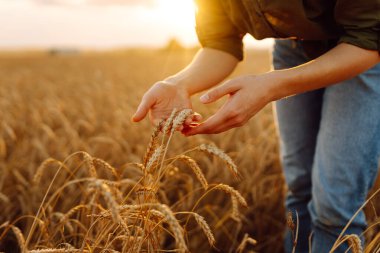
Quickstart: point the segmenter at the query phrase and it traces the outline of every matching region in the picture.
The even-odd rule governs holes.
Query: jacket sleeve
[[[197,9],[196,16],[196,30],[199,41],[202,47],[206,47],[220,50],[231,54],[236,57],[240,62],[243,58],[243,46],[242,39],[244,35],[237,28],[231,21],[225,12],[222,5],[221,0],[196,0]]]
[[[343,29],[343,34],[340,38],[339,42],[343,42],[355,45],[362,48],[372,50],[376,50],[380,52],[380,0],[337,0],[335,10],[335,20]]]

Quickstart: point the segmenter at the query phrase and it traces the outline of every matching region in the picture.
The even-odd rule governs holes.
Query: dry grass
[[[129,119],[141,96],[149,85],[178,70],[190,61],[194,51],[175,52],[137,51],[58,57],[35,53],[26,55],[20,54],[0,56],[0,173],[0,251],[11,252],[136,252],[154,252],[159,249],[198,252],[211,252],[219,250],[226,252],[250,252],[281,252],[281,239],[286,223],[283,205],[284,193],[284,181],[279,163],[276,132],[269,106],[244,127],[221,135],[185,138],[173,132],[189,112],[174,114],[170,122],[157,128],[152,135],[150,123],[132,124]],[[371,227],[366,233],[367,238],[373,238],[364,252],[376,252],[379,248],[379,199],[374,198],[366,208]],[[248,62],[240,66],[236,74],[265,72],[269,67],[268,52],[255,52],[247,56]],[[207,116],[218,106],[202,107],[194,100],[196,110]],[[170,135],[163,138],[159,128]],[[247,64],[254,61],[263,64]],[[232,174],[242,178],[237,180]]]

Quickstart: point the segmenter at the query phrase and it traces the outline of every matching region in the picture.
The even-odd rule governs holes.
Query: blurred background
[[[177,39],[184,47],[193,47],[198,45],[194,27],[194,17],[195,7],[192,0],[0,0],[0,21],[2,25],[0,33],[0,50],[38,49],[55,48],[85,49],[97,50],[112,49],[124,47],[148,47],[153,48],[162,47],[171,39]],[[257,41],[247,35],[244,42],[248,48],[257,47],[269,48],[272,44],[272,40]]]

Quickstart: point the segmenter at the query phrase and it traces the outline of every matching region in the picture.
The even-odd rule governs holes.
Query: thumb
[[[134,122],[138,122],[145,118],[150,109],[154,104],[155,100],[153,99],[149,99],[143,98],[137,109],[135,113],[132,117],[132,121]]]
[[[239,88],[237,84],[232,80],[230,80],[219,86],[207,92],[200,97],[200,101],[205,104],[213,102],[228,94],[232,93],[238,90]]]

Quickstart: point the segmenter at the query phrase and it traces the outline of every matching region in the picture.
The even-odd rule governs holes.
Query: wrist
[[[163,81],[169,85],[171,85],[176,86],[180,91],[186,93],[189,97],[196,93],[191,90],[191,84],[185,79],[175,76],[170,76]]]
[[[278,100],[293,94],[289,94],[288,89],[290,83],[291,85],[292,81],[290,76],[286,71],[282,70],[275,70],[273,71],[268,73],[270,76],[271,81],[269,83],[269,98],[271,102]]]

